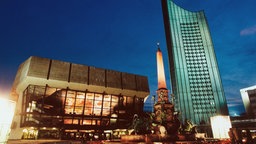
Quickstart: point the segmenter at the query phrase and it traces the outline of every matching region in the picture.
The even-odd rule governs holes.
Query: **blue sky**
[[[42,1],[38,0],[2,0],[0,3],[0,46],[1,50],[0,57],[0,95],[5,96],[9,93],[19,65],[30,56],[37,56],[92,66],[143,75],[148,77],[150,87],[151,95],[155,94],[157,87],[156,64],[156,58],[155,54],[157,49],[156,43],[160,41],[160,46],[164,56],[167,84],[170,90],[169,71],[167,60],[166,45],[162,13],[161,4],[160,0],[89,0],[78,0],[74,1],[60,0],[46,0]],[[209,25],[216,54],[226,97],[228,102],[229,110],[231,115],[238,114],[244,112],[241,98],[239,90],[256,84],[256,64],[255,60],[256,52],[256,21],[255,0],[224,0],[220,1],[206,0],[173,0],[176,4],[188,10],[195,11],[204,10]]]

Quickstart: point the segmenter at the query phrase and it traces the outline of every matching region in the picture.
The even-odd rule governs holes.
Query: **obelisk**
[[[158,45],[158,49],[156,54],[157,62],[157,68],[158,84],[158,91],[157,89],[158,102],[166,102],[164,103],[168,102],[168,91],[166,85],[165,75],[164,66],[162,53],[160,49],[159,43],[156,45]]]
[[[178,128],[179,128],[179,125],[175,125],[174,114],[174,105],[169,101],[168,94],[168,88],[167,90],[165,75],[163,58],[162,53],[160,49],[159,42],[158,45],[157,43],[158,47],[156,54],[157,62],[157,73],[158,81],[157,98],[158,98],[157,102],[154,106],[154,122],[158,124],[159,125],[164,126],[167,131],[168,134],[172,134],[176,133]]]

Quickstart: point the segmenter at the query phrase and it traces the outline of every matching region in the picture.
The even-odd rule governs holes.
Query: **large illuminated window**
[[[111,95],[104,95],[103,106],[103,110],[102,114],[103,116],[107,116],[110,115],[110,109],[111,99]]]
[[[73,114],[74,112],[75,97],[75,91],[68,91],[67,93],[67,97],[65,103],[65,113],[68,114]]]
[[[90,119],[84,119],[82,123],[80,124],[83,125],[91,125],[92,124],[92,120]]]
[[[111,107],[111,114],[116,112],[114,112],[114,107],[118,105],[118,96],[113,96],[112,94]]]
[[[222,116],[218,115],[220,116],[214,116],[210,118],[211,124],[213,135],[214,138],[222,138],[220,139],[230,138],[228,133],[231,127],[232,127],[231,123],[230,118],[229,116]]]
[[[86,99],[85,104],[84,115],[92,115],[93,113],[93,105],[94,93],[86,93]]]
[[[54,88],[46,86],[41,86],[30,85],[23,93],[21,121],[21,127],[35,126],[34,127],[41,125],[45,127],[59,127],[64,124],[65,125],[72,125],[109,126],[112,124],[120,124],[122,121],[126,123],[129,121],[126,114],[131,114],[137,110],[137,101],[134,101],[134,97],[125,96],[119,95],[114,95],[101,93],[97,93],[85,91],[78,91],[67,89],[62,89]]]
[[[79,115],[83,114],[83,110],[85,97],[85,93],[81,92],[77,92],[75,106],[75,110],[74,110],[76,114],[80,114]]]
[[[72,124],[72,119],[64,119],[64,124]]]
[[[102,94],[95,94],[94,105],[93,114],[98,116],[101,115],[102,101]]]

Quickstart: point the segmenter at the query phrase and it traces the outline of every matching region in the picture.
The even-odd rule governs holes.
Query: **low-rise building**
[[[39,139],[43,138],[64,139],[103,139],[118,138],[128,127],[132,119],[134,114],[143,112],[144,98],[149,95],[148,79],[144,76],[89,66],[38,57],[32,56],[20,65],[13,85],[12,92],[13,99],[17,102],[15,114],[9,139]]]
[[[256,85],[254,86],[253,86],[241,89],[240,90],[241,95],[242,99],[246,112],[247,115],[249,116],[256,117]]]

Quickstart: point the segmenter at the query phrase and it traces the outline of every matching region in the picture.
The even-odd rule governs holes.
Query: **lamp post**
[[[155,99],[155,95],[153,95],[151,101],[152,99],[152,112],[154,112]]]

